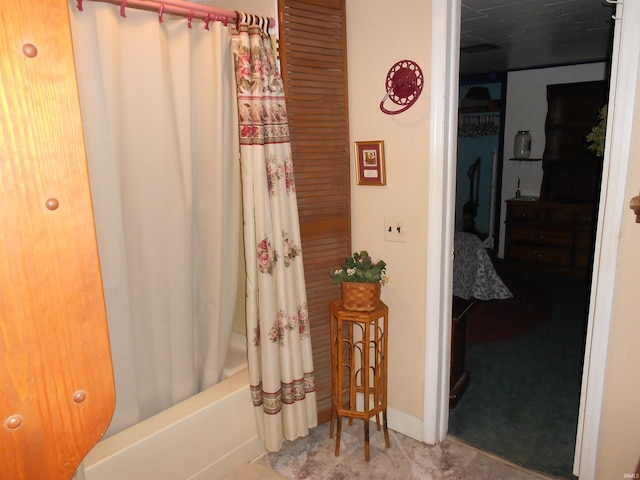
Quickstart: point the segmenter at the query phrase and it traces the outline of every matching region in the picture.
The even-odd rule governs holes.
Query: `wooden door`
[[[67,5],[67,0],[23,0],[3,3],[0,13],[0,121],[2,128],[0,147],[0,332],[0,477],[13,480],[63,479],[70,478],[85,455],[105,432],[113,412],[115,399],[107,327],[82,130]]]
[[[345,0],[279,0],[280,40],[279,49],[286,92],[293,160],[295,170],[311,330],[317,394],[319,424],[330,420],[331,384],[329,318],[329,303],[340,296],[340,288],[332,285],[329,271],[340,264],[351,254],[350,235],[350,149],[348,121],[346,34]]]

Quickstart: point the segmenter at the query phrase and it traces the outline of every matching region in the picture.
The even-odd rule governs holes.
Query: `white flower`
[[[354,275],[356,272],[356,268],[349,268],[351,269],[347,269],[347,274],[350,276]]]

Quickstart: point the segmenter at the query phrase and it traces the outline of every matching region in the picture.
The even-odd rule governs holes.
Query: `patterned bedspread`
[[[455,232],[454,239],[453,284],[453,294],[464,299],[475,298],[481,300],[505,299],[513,296],[496,271],[480,239],[475,235],[464,232]]]

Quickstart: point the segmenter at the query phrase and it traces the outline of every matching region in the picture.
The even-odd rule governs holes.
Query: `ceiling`
[[[461,21],[460,75],[466,75],[603,61],[607,60],[611,47],[610,41],[614,10],[605,0],[462,0]]]

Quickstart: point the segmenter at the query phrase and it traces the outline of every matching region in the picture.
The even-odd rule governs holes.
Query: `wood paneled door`
[[[331,284],[330,269],[339,265],[351,254],[350,233],[350,150],[348,120],[346,33],[345,0],[279,0],[280,33],[279,50],[286,93],[292,151],[298,199],[312,340],[318,406],[319,424],[330,420],[331,394],[331,371],[329,317],[329,304],[341,295],[339,288]]]

